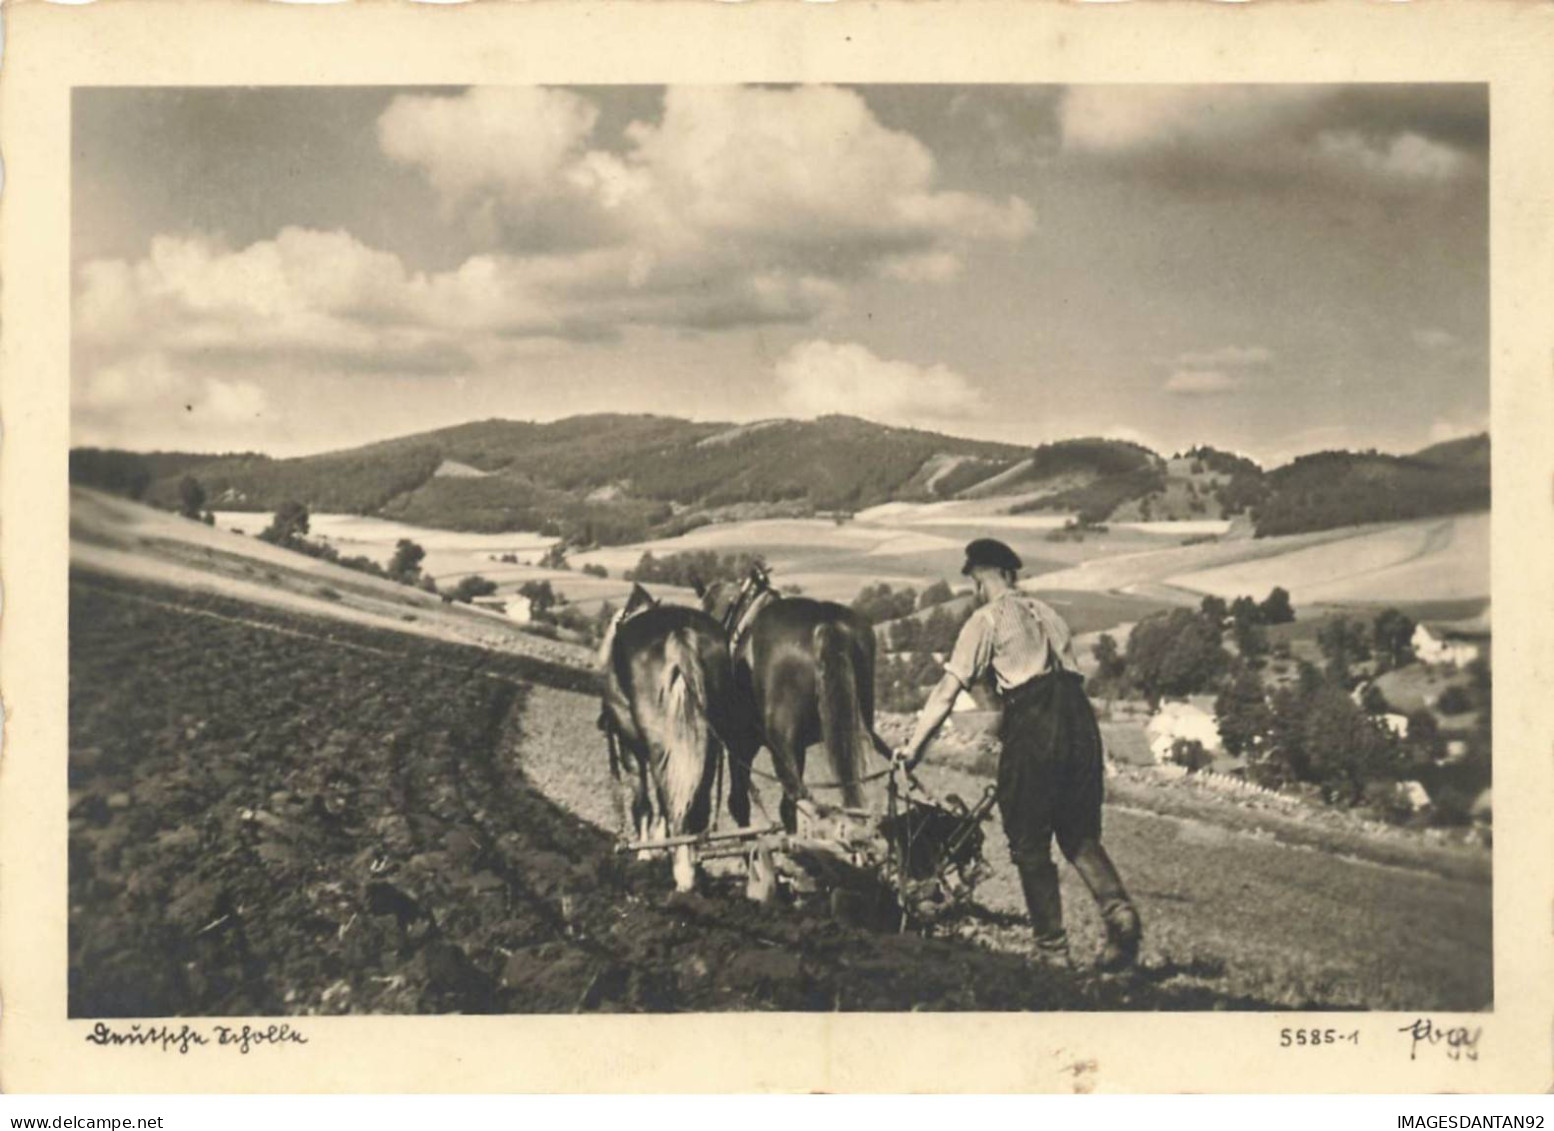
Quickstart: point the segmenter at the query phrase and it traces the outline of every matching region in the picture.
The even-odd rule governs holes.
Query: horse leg
[[[637,825],[639,842],[646,842],[657,838],[655,834],[659,820],[656,801],[656,788],[650,777],[646,758],[638,758],[639,781],[633,804],[633,812]],[[654,851],[642,847],[637,854],[637,858],[644,861],[652,858]]]
[[[697,871],[696,863],[693,857],[691,845],[678,845],[673,850],[673,860],[672,869],[676,890],[680,892],[689,892],[694,889]]]
[[[729,813],[739,828],[749,827],[751,816],[751,769],[758,747],[745,749],[728,746],[727,752],[728,791],[727,802]]]
[[[802,782],[805,762],[805,747],[795,740],[795,736],[786,734],[774,739],[771,746],[772,760],[784,792],[780,807],[781,820],[785,829],[790,833],[797,832],[798,801],[807,798]]]

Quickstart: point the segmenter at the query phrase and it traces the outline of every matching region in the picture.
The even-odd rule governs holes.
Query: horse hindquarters
[[[710,811],[710,791],[720,749],[708,726],[705,674],[693,634],[680,628],[666,637],[660,692],[664,716],[663,742],[655,760],[655,777],[669,836],[704,831]],[[676,888],[686,892],[694,885],[695,865],[689,845],[673,849]]]
[[[814,629],[814,652],[817,662],[817,700],[823,743],[829,754],[832,770],[841,788],[843,804],[856,809],[862,805],[859,766],[866,728],[862,720],[858,683],[847,634],[835,624],[823,623]]]

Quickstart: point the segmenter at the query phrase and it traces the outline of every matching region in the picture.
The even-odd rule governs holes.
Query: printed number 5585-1
[[[1283,1028],[1280,1032],[1280,1048],[1344,1044],[1358,1045],[1359,1030],[1345,1032],[1332,1028]]]

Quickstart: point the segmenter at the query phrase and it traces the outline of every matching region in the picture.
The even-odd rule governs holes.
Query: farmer
[[[991,674],[1003,705],[996,797],[1013,861],[1018,870],[1041,959],[1059,966],[1070,964],[1057,872],[1051,853],[1052,836],[1096,899],[1105,926],[1106,944],[1096,965],[1105,971],[1126,968],[1136,960],[1141,934],[1140,920],[1100,839],[1103,773],[1101,737],[1073,652],[1070,629],[1051,607],[1016,587],[1021,560],[1009,546],[994,539],[979,539],[967,545],[962,573],[972,578],[979,606],[963,627],[942,676],[920,714],[912,738],[898,756],[910,769],[947,718],[958,695]]]

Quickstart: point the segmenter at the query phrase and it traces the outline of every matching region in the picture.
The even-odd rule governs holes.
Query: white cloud
[[[1228,345],[1212,349],[1184,352],[1176,358],[1177,363],[1187,368],[1244,367],[1267,364],[1275,357],[1272,351],[1262,346]]]
[[[376,124],[383,153],[424,175],[448,217],[469,224],[484,249],[446,271],[421,271],[345,232],[295,228],[235,249],[201,235],[158,236],[142,259],[88,261],[77,274],[74,330],[87,380],[112,389],[117,366],[132,361],[237,379],[279,366],[301,373],[467,374],[495,371],[527,342],[598,341],[640,326],[705,332],[733,326],[808,322],[840,307],[857,279],[875,276],[923,286],[956,278],[968,248],[981,241],[1016,242],[1032,231],[1032,211],[1018,197],[1002,201],[938,186],[935,156],[914,136],[882,125],[859,94],[836,88],[810,86],[786,90],[700,87],[668,90],[658,119],[631,123],[611,150],[599,142],[599,108],[584,94],[545,88],[478,88],[456,95],[405,95],[394,98]]]
[[[1472,106],[1438,105],[1418,97],[1401,113],[1397,94],[1331,86],[1083,86],[1068,88],[1059,115],[1063,147],[1072,153],[1170,171],[1173,182],[1184,185],[1251,177],[1270,184],[1308,183],[1317,180],[1336,185],[1413,191],[1460,180],[1482,169],[1482,161],[1453,133],[1472,112]],[[1447,136],[1430,136],[1430,129],[1442,129]]]
[[[1239,390],[1242,386],[1242,378],[1220,370],[1180,369],[1171,374],[1164,386],[1165,392],[1185,396],[1208,396],[1228,394]]]
[[[594,103],[568,91],[542,87],[516,86],[473,88],[458,96],[398,95],[376,122],[380,148],[391,159],[419,168],[452,203],[483,190],[495,190],[515,199],[521,193],[553,193],[566,188],[559,174],[580,158],[600,115]]]
[[[986,409],[984,397],[967,377],[943,365],[924,366],[880,358],[860,344],[812,340],[798,344],[779,360],[775,370],[784,411],[805,418],[837,413],[861,416],[872,420],[903,423],[970,416]]]
[[[1452,180],[1463,174],[1471,165],[1469,158],[1458,150],[1412,132],[1404,132],[1385,139],[1368,138],[1355,130],[1320,133],[1317,140],[1317,151],[1324,160],[1338,169],[1355,171],[1382,181],[1419,182],[1443,182]]]
[[[1476,414],[1466,414],[1437,418],[1430,426],[1427,433],[1427,444],[1435,444],[1477,435],[1489,430],[1489,420],[1487,412]]]
[[[682,286],[686,279],[728,294],[727,282],[753,273],[791,281],[805,276],[839,282],[872,273],[919,282],[952,278],[968,245],[1025,239],[1035,225],[1030,207],[1016,196],[1003,201],[938,187],[935,157],[915,136],[883,126],[858,93],[821,85],[781,90],[729,87],[668,88],[658,120],[631,122],[617,151],[593,144],[597,112],[583,96],[562,91],[477,89],[458,96],[419,96],[396,99],[378,125],[384,152],[419,169],[438,192],[446,210],[465,219],[498,253],[629,247],[636,287],[650,289]],[[523,161],[501,155],[536,135]]]
[[[177,365],[159,352],[146,352],[117,363],[90,369],[72,388],[72,428],[78,433],[75,442],[94,443],[99,437],[119,442],[138,427],[150,434],[165,434],[171,429],[190,437],[245,436],[255,420],[271,410],[264,389],[251,381],[204,376]]]
[[[1251,143],[1275,126],[1301,119],[1325,94],[1318,88],[1304,87],[1192,86],[1091,86],[1070,87],[1060,111],[1060,122],[1065,148],[1105,153],[1181,148],[1206,148]]]

